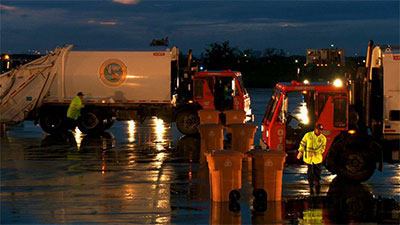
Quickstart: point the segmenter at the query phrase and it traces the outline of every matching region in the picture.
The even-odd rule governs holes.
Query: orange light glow
[[[353,135],[354,134],[356,133],[356,130],[349,130],[348,133]]]
[[[129,143],[133,143],[135,140],[135,136],[136,126],[134,120],[130,120],[129,122],[128,120],[128,129],[129,139],[128,137]]]
[[[83,135],[81,131],[80,131],[78,127],[75,128],[74,137],[77,144],[77,149],[80,150],[81,144],[82,138],[83,140]]]
[[[106,103],[106,100],[101,100],[101,104],[102,102],[103,104]]]

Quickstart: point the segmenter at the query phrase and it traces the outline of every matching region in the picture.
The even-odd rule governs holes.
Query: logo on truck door
[[[127,68],[125,64],[121,61],[117,59],[107,59],[101,66],[99,72],[101,81],[105,84],[109,86],[118,86],[122,84],[125,80],[127,75]]]

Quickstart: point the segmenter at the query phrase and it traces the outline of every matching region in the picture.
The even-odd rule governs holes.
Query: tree
[[[285,53],[283,49],[270,48],[266,48],[263,53],[264,58],[265,57],[280,56],[285,56]]]
[[[167,36],[164,40],[164,38],[160,39],[153,39],[151,43],[150,42],[150,46],[167,46],[169,45],[169,41]]]
[[[205,57],[206,55],[208,65],[206,66],[210,70],[218,70],[233,69],[236,67],[237,63],[237,59],[240,54],[241,56],[241,52],[236,48],[232,47],[229,46],[229,41],[225,41],[222,43],[216,43],[218,42],[209,45],[210,49],[208,49],[207,47]]]

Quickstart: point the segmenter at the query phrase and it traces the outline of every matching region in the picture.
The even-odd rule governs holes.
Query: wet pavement
[[[284,168],[282,202],[258,202],[252,197],[251,172],[247,163],[243,164],[241,198],[237,203],[214,203],[209,200],[209,172],[203,156],[200,152],[200,141],[198,136],[181,136],[174,125],[167,124],[156,118],[148,118],[143,124],[132,122],[116,122],[110,130],[101,135],[92,137],[82,135],[78,132],[57,136],[47,135],[30,121],[26,121],[20,126],[8,128],[6,137],[1,139],[1,224],[55,223],[82,224],[170,224],[234,224],[307,223],[311,224],[356,223],[400,224],[400,164],[386,164],[383,172],[376,171],[371,179],[361,184],[345,184],[324,170],[322,171],[322,195],[310,197],[307,182],[307,168],[302,165],[293,165]],[[256,115],[256,125],[260,122],[269,97],[270,90],[254,89],[249,91],[252,97],[253,111]],[[255,140],[256,145],[261,134],[258,129]]]

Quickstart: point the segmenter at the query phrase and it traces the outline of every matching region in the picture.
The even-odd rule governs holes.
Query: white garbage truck
[[[0,75],[0,123],[13,124],[26,120],[34,120],[46,133],[58,133],[66,129],[65,119],[68,106],[79,91],[85,94],[83,101],[84,107],[78,120],[78,127],[83,133],[96,134],[110,128],[115,120],[143,120],[149,116],[157,116],[167,122],[176,122],[179,131],[185,134],[192,134],[197,132],[196,126],[200,122],[196,112],[200,109],[218,109],[218,89],[220,82],[231,82],[234,90],[232,96],[234,100],[230,109],[245,110],[251,116],[249,95],[243,85],[240,72],[227,71],[207,72],[197,72],[190,67],[183,72],[179,68],[179,52],[176,47],[160,51],[72,51],[73,45],[57,48],[54,52]]]

